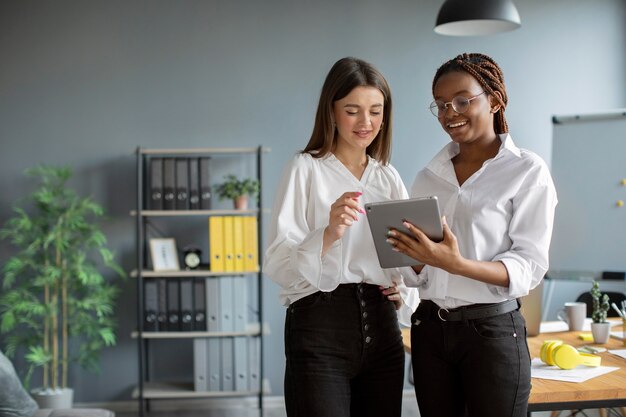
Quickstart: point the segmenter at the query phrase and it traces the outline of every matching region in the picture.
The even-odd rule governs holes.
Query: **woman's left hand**
[[[400,294],[399,290],[397,287],[396,283],[392,283],[392,286],[389,287],[379,286],[379,288],[382,294],[387,297],[388,300],[394,302],[397,311],[403,304],[403,301]]]
[[[454,273],[455,268],[462,259],[460,253],[456,236],[452,233],[443,217],[443,240],[440,242],[434,242],[419,229],[412,224],[405,221],[404,224],[412,234],[408,235],[394,229],[390,230],[388,238],[388,242],[392,245],[394,250],[405,254],[425,264],[443,269],[451,273]]]

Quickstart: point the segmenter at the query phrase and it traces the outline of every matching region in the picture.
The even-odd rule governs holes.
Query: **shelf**
[[[144,399],[164,399],[187,398],[227,397],[254,396],[259,395],[261,391],[195,391],[192,382],[186,383],[182,382],[178,383],[172,382],[151,382],[144,382],[143,393]],[[132,393],[134,399],[139,398],[139,392],[136,387]]]
[[[141,273],[142,278],[174,278],[178,277],[181,278],[198,277],[221,276],[236,276],[257,274],[261,271],[258,269],[254,271],[233,271],[215,272],[208,270],[191,270],[169,271],[161,271],[143,270]],[[130,277],[138,277],[137,269],[130,272]]]
[[[255,153],[260,149],[257,147],[250,147],[248,148],[193,148],[183,149],[179,148],[171,149],[147,149],[139,148],[138,152],[143,155],[177,155],[200,154],[251,154]],[[265,147],[261,147],[261,151],[265,153],[270,152],[272,149]]]
[[[138,215],[145,217],[161,217],[184,216],[204,216],[208,217],[212,216],[235,215],[241,216],[250,215],[255,215],[259,213],[259,209],[224,209],[222,210],[141,210]],[[133,209],[130,213],[131,216],[137,216],[137,211]]]
[[[256,328],[257,329],[239,332],[211,332],[199,331],[187,332],[175,331],[153,332],[142,332],[141,339],[174,339],[193,338],[216,337],[235,337],[260,336],[260,332],[257,325]],[[136,338],[140,335],[138,331],[134,331],[130,334],[132,338]]]

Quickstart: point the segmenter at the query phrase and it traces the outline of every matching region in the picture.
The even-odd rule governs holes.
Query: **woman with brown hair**
[[[363,207],[366,202],[407,198],[407,192],[397,171],[390,165],[392,99],[389,86],[380,72],[369,63],[355,58],[342,58],[333,65],[323,85],[312,134],[308,144],[286,167],[277,192],[263,270],[281,287],[280,300],[287,308],[285,327],[285,351],[286,355],[285,394],[287,414],[291,417],[400,416],[404,375],[404,354],[397,314],[410,314],[416,302],[416,293],[403,286],[400,270],[384,270],[380,267]]]

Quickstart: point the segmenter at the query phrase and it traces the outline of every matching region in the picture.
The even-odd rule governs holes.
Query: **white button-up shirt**
[[[324,229],[328,226],[330,207],[343,193],[359,191],[363,193],[359,199],[359,204],[362,208],[368,202],[403,199],[408,198],[408,193],[396,169],[389,165],[384,165],[369,156],[367,165],[360,181],[332,154],[319,158],[313,158],[308,152],[296,156],[286,167],[277,191],[264,261],[264,272],[281,287],[280,302],[286,306],[317,291],[329,292],[346,283],[364,283],[387,286],[395,282],[399,286],[404,305],[399,312],[399,320],[407,326],[410,322],[410,315],[418,303],[417,290],[404,287],[400,269],[382,269],[379,264],[368,222],[364,215],[358,214],[358,219],[346,231],[343,237],[334,243],[323,257],[322,250]]]
[[[548,255],[557,198],[555,189],[548,167],[542,159],[532,152],[516,147],[508,133],[499,136],[502,144],[496,156],[484,162],[481,168],[459,186],[451,159],[459,153],[459,145],[453,142],[444,147],[425,168],[416,175],[411,191],[411,197],[435,195],[439,198],[440,207],[452,232],[456,235],[461,255],[468,259],[483,261],[500,261],[506,266],[510,282],[508,288],[489,284],[457,275],[450,274],[442,269],[426,266],[419,275],[415,274],[407,284],[418,286],[421,299],[430,299],[441,307],[452,308],[475,303],[495,303],[524,296],[539,283],[547,271],[549,262]]]

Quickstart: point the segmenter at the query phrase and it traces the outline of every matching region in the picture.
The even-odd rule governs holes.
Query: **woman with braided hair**
[[[410,235],[391,229],[388,242],[398,251],[417,259],[425,265],[413,268],[416,276],[405,278],[406,285],[419,287],[421,302],[412,317],[411,340],[415,389],[421,417],[519,417],[526,416],[530,387],[530,357],[526,340],[525,322],[519,311],[519,299],[540,283],[548,268],[548,253],[557,198],[553,182],[545,162],[533,152],[516,147],[509,133],[504,113],[508,102],[502,71],[492,58],[482,54],[473,53],[460,55],[442,65],[436,72],[432,88],[434,100],[429,108],[451,140],[415,178],[411,191],[413,197],[438,195],[444,219],[444,240],[436,243],[408,222]]]

